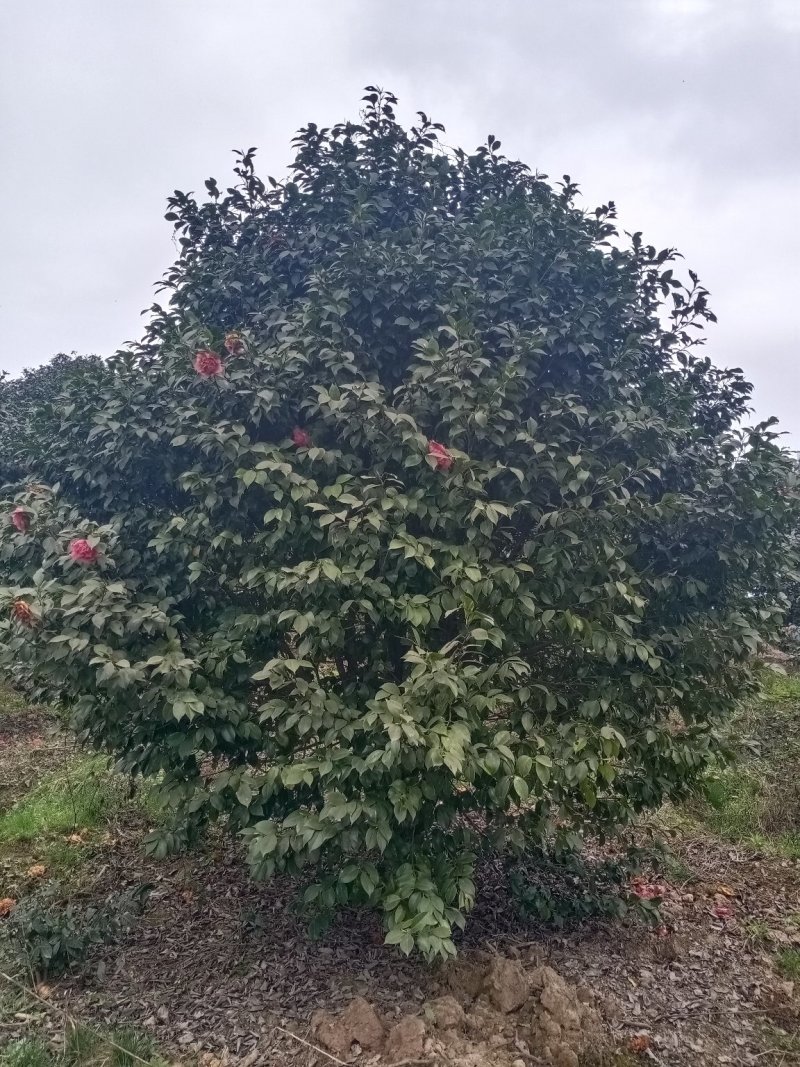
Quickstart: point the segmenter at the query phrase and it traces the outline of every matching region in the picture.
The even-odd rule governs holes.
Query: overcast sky
[[[447,126],[447,142],[473,148],[491,132],[503,141],[503,151],[556,178],[567,172],[581,184],[587,206],[615,198],[624,229],[641,229],[651,243],[676,245],[710,290],[719,319],[706,350],[719,365],[742,366],[754,384],[757,416],[778,415],[794,447],[800,447],[800,272],[798,268],[800,169],[800,0],[394,0],[113,0],[5,0],[0,31],[0,196],[3,242],[0,260],[0,368],[17,371],[62,351],[109,354],[141,333],[140,310],[153,301],[153,284],[176,255],[163,201],[174,188],[200,190],[206,176],[228,179],[232,148],[259,146],[260,173],[283,174],[294,129],[310,120],[326,124],[357,115],[362,86],[374,83],[397,92],[403,119],[422,109]]]

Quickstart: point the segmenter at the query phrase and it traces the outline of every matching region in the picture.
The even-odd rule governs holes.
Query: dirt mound
[[[527,970],[518,960],[481,954],[456,961],[442,972],[448,992],[425,1003],[419,1015],[408,1015],[396,1020],[382,1019],[369,1003],[356,997],[340,1015],[317,1011],[312,1019],[312,1035],[322,1046],[345,1060],[355,1060],[362,1052],[381,1053],[380,1062],[386,1064],[422,1060],[451,1067],[527,1067],[536,1063],[559,1067],[577,1067],[586,1053],[598,1054],[607,1044],[607,1031],[590,990],[570,984],[548,965]]]

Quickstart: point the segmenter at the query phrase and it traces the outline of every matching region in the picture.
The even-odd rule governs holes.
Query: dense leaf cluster
[[[495,138],[472,154],[442,148],[426,115],[408,131],[394,119],[393,97],[369,90],[361,122],[300,130],[289,181],[260,181],[252,150],[238,155],[236,184],[225,192],[209,179],[205,201],[176,191],[168,211],[182,248],[141,348],[116,357],[95,378],[68,381],[57,433],[29,456],[29,477],[4,506],[25,508],[27,529],[1,524],[0,661],[29,669],[43,695],[69,701],[84,739],[115,752],[130,771],[163,775],[163,793],[179,817],[162,850],[220,815],[242,834],[258,875],[312,866],[317,876],[306,896],[324,916],[343,903],[367,901],[385,913],[388,942],[431,955],[452,953],[451,932],[473,905],[475,856],[486,848],[523,849],[549,840],[576,848],[585,832],[608,833],[642,809],[690,789],[717,748],[716,726],[751,684],[748,659],[779,619],[779,587],[796,506],[792,470],[769,428],[736,429],[751,390],[738,371],[717,371],[694,346],[712,312],[696,276],[680,277],[674,253],[616,233],[613,203],[586,213],[569,178],[555,186],[501,155]],[[98,561],[72,550],[77,539],[99,549]]]

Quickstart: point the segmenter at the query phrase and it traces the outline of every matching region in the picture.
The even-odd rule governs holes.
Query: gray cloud
[[[588,205],[615,198],[624,228],[642,230],[653,243],[677,245],[708,286],[720,321],[709,337],[708,352],[719,364],[741,366],[754,382],[757,416],[776,414],[800,447],[800,365],[795,311],[798,180],[800,165],[800,5],[792,0],[526,0],[407,0],[403,3],[307,0],[289,7],[256,0],[146,0],[113,6],[102,0],[31,0],[6,12],[6,32],[0,48],[1,133],[5,160],[0,176],[5,242],[0,281],[1,366],[13,370],[44,361],[58,350],[109,353],[142,330],[138,312],[152,300],[152,284],[174,257],[169,225],[162,220],[165,196],[176,187],[198,189],[206,176],[228,177],[231,148],[258,144],[264,171],[281,174],[288,159],[291,133],[310,118],[325,124],[356,113],[361,86],[374,81],[398,92],[404,118],[422,108],[446,124],[450,143],[477,144],[491,131],[502,139],[505,151],[554,176],[567,172],[580,182]]]

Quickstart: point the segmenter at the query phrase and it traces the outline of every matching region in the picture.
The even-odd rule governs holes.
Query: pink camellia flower
[[[244,351],[245,347],[244,341],[240,334],[236,331],[231,331],[226,334],[224,341],[224,346],[227,352],[232,355],[240,354]]]
[[[194,368],[200,376],[207,378],[218,376],[223,374],[223,364],[222,360],[218,354],[208,349],[204,349],[196,352],[193,363]]]
[[[454,463],[454,458],[447,448],[443,445],[435,441],[431,440],[428,445],[428,455],[436,459],[436,470],[450,471]]]
[[[75,562],[88,565],[96,562],[99,557],[98,550],[94,547],[84,538],[80,538],[72,541],[69,546],[69,551],[71,559]]]
[[[725,904],[716,904],[711,910],[713,916],[720,920],[725,921],[734,917],[734,912],[732,906]]]
[[[311,445],[312,441],[310,434],[305,430],[295,426],[291,436],[292,442],[299,447],[308,447]]]
[[[27,602],[23,600],[16,600],[12,607],[12,616],[22,625],[29,627],[33,627],[36,621],[36,617],[33,610]]]
[[[11,522],[18,531],[24,533],[29,529],[30,523],[30,518],[27,512],[21,507],[17,507],[11,514]]]

